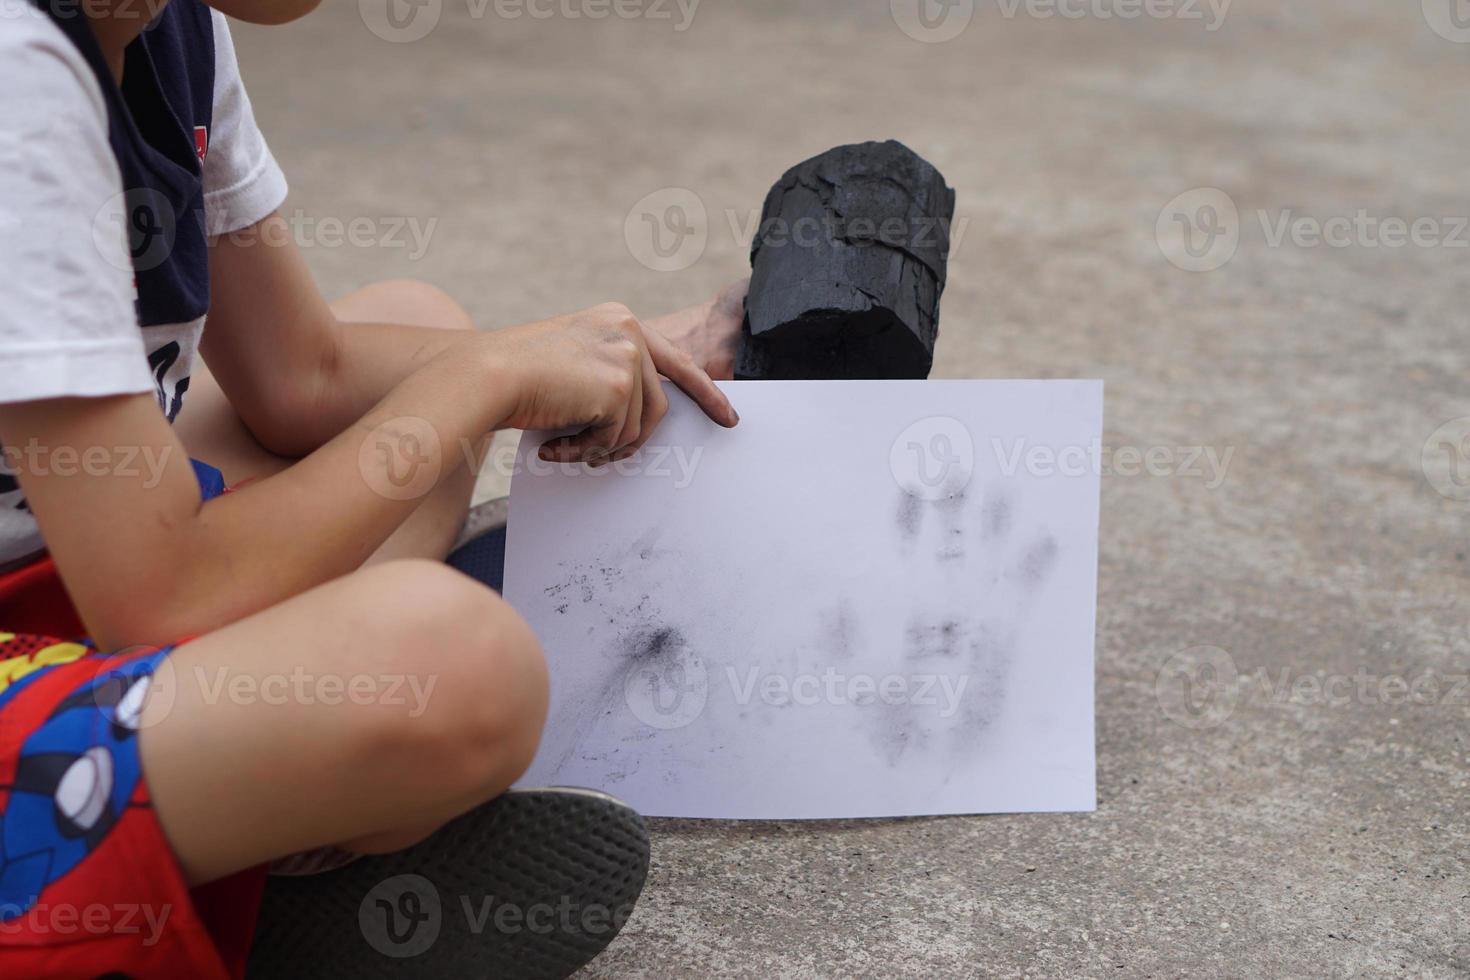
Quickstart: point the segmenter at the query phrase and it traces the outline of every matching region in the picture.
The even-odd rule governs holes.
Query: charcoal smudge
[[[902,541],[907,548],[912,548],[918,537],[922,526],[924,507],[920,498],[906,491],[900,491],[897,503],[895,522]]]
[[[920,661],[935,658],[952,659],[959,655],[961,643],[965,636],[965,626],[956,618],[946,618],[936,623],[916,617],[910,620],[906,628],[905,659],[912,661]]]
[[[1058,545],[1054,537],[1048,534],[1032,544],[1020,557],[1010,571],[1010,575],[1018,579],[1026,586],[1033,589],[1041,585],[1049,576],[1056,562],[1059,551]]]
[[[663,625],[639,626],[621,635],[618,639],[622,646],[622,656],[625,663],[639,665],[668,662],[688,645],[683,633],[674,627]]]
[[[821,625],[821,646],[833,661],[844,661],[850,659],[853,653],[853,644],[858,632],[855,616],[850,603],[845,599],[823,615]]]
[[[1013,519],[1012,505],[1010,499],[999,492],[985,499],[982,509],[982,539],[989,542],[1005,537],[1010,532]]]
[[[964,558],[966,551],[964,539],[964,515],[967,493],[964,483],[957,480],[951,482],[946,494],[932,503],[941,518],[943,534],[936,556],[940,561],[954,561]]]

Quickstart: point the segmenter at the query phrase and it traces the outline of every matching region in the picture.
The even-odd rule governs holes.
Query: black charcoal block
[[[929,374],[938,327],[939,301],[944,287],[955,196],[938,171],[904,145],[892,140],[840,146],[789,169],[769,192],[752,246],[752,277],[736,376],[747,379],[922,378]]]

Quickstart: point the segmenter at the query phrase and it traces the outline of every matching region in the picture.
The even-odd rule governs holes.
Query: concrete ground
[[[293,28],[237,31],[258,114],[294,184],[290,206],[313,218],[435,220],[424,254],[393,246],[387,220],[359,247],[332,247],[330,225],[300,228],[321,281],[338,292],[371,278],[414,275],[445,286],[490,328],[616,298],[648,314],[699,300],[742,273],[752,210],[785,167],[839,142],[896,136],[936,163],[955,187],[965,232],[951,261],[936,374],[953,377],[1102,377],[1108,382],[1107,442],[1119,471],[1104,478],[1097,660],[1099,807],[1096,813],[824,824],[657,822],[653,874],[637,915],[586,976],[1470,976],[1470,500],[1470,234],[1462,226],[1470,208],[1470,49],[1444,1],[1237,0],[1214,31],[1206,2],[1150,0],[1159,17],[1103,17],[1144,7],[1129,0],[1062,0],[1070,18],[1043,0],[987,0],[953,40],[924,41],[961,23],[914,19],[913,0],[706,0],[686,26],[673,3],[627,0],[635,19],[566,17],[599,9],[596,0],[544,0],[534,20],[519,1],[427,0],[386,21],[381,0],[333,3]],[[705,231],[663,271],[652,270],[643,210],[661,218],[672,201]],[[414,14],[441,18],[424,39],[392,44],[371,32],[417,31]],[[1332,246],[1312,238],[1313,223],[1337,217]],[[1153,449],[1151,474],[1124,450]]]

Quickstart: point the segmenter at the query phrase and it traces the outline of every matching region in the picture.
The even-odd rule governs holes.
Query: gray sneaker
[[[249,978],[307,977],[334,980],[377,978],[495,978],[499,980],[559,980],[572,974],[606,947],[628,919],[645,882],[650,861],[647,827],[639,813],[609,795],[587,789],[513,790],[451,822],[419,844],[394,854],[363,857],[337,869],[306,876],[269,878],[247,971]]]

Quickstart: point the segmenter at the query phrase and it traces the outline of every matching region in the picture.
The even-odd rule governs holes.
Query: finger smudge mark
[[[1059,551],[1058,544],[1053,536],[1046,534],[1026,549],[1011,568],[1008,574],[1027,589],[1035,589],[1045,582],[1055,565]]]
[[[929,743],[931,735],[917,706],[908,700],[891,701],[876,698],[871,702],[862,705],[857,709],[872,718],[868,740],[881,760],[890,768],[897,768],[910,751],[921,752]]]
[[[648,561],[656,556],[668,553],[655,548],[656,544],[665,531],[664,525],[656,524],[636,539],[628,550],[629,557],[636,557],[642,561]]]
[[[964,524],[964,513],[967,494],[965,481],[952,480],[946,490],[946,494],[933,502],[932,506],[941,517],[942,537],[935,557],[942,562],[956,561],[965,557]]]
[[[820,626],[820,647],[835,661],[844,661],[850,659],[853,653],[853,644],[857,636],[857,628],[856,618],[850,602],[843,600],[835,607],[823,614]]]
[[[1010,499],[1000,491],[988,496],[982,507],[981,520],[982,540],[992,542],[1004,537],[1010,532],[1013,519],[1013,508]]]
[[[924,513],[923,501],[918,497],[905,491],[900,491],[898,498],[895,519],[895,524],[899,532],[901,542],[906,552],[912,550],[921,531]]]
[[[965,628],[958,619],[948,618],[935,622],[915,617],[908,622],[905,633],[905,658],[913,662],[937,658],[952,659],[958,655],[964,638]]]
[[[969,671],[954,725],[951,731],[953,751],[960,757],[968,757],[978,750],[1003,713],[1007,699],[1008,682],[1012,667],[1014,644],[1014,628],[1009,624],[990,620],[979,624],[970,639],[967,659]]]

